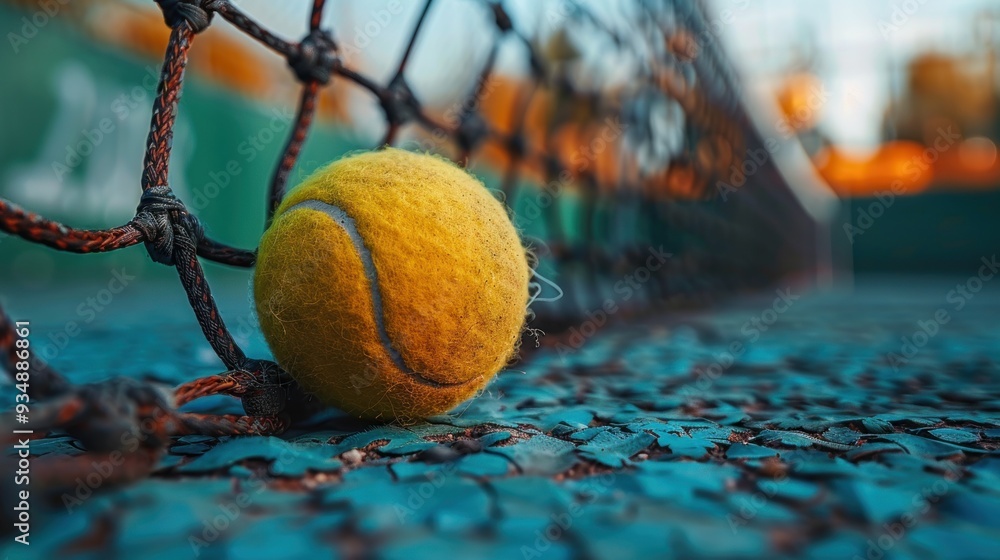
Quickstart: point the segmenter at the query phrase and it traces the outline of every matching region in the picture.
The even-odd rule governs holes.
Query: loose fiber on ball
[[[316,172],[286,196],[261,242],[254,277],[254,298],[263,332],[278,362],[305,388],[327,403],[362,418],[410,421],[448,411],[483,388],[513,355],[524,321],[530,271],[520,240],[503,207],[478,180],[451,163],[436,157],[389,148],[346,157]]]

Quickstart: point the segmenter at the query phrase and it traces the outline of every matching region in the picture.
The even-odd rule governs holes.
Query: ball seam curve
[[[319,200],[307,199],[291,206],[282,214],[286,214],[298,209],[307,209],[323,213],[344,230],[353,244],[362,263],[365,275],[368,281],[373,307],[373,315],[376,325],[376,330],[382,346],[395,366],[403,373],[421,383],[435,388],[450,387],[457,387],[470,384],[478,379],[475,377],[465,381],[450,383],[437,381],[426,377],[410,368],[406,363],[403,357],[394,346],[385,326],[381,291],[377,270],[370,252],[358,230],[352,217],[339,207]]]

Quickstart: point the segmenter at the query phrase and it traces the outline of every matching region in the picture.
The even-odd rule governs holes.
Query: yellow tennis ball
[[[288,194],[261,240],[254,278],[254,296],[261,327],[276,360],[308,391],[327,403],[362,418],[408,421],[446,412],[482,389],[514,354],[524,321],[528,294],[529,266],[518,236],[502,204],[475,178],[444,159],[390,148],[346,157],[316,172]]]

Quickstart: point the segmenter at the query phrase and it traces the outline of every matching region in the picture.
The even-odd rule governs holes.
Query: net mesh
[[[602,3],[617,10],[610,19],[573,3],[558,3],[562,29],[534,38],[507,15],[505,3],[470,2],[494,19],[496,47],[464,98],[443,108],[415,95],[405,79],[406,54],[391,80],[374,80],[346,63],[335,40],[320,30],[323,1],[313,3],[309,36],[296,44],[277,39],[225,1],[180,2],[160,1],[172,32],[152,117],[138,212],[127,224],[88,232],[44,219],[0,198],[0,230],[64,251],[90,254],[145,244],[153,260],[176,269],[205,335],[229,371],[185,383],[172,392],[135,378],[75,386],[42,362],[30,364],[32,442],[31,487],[35,522],[45,522],[34,543],[52,556],[103,550],[166,551],[236,557],[274,550],[289,557],[332,547],[341,556],[430,557],[447,545],[475,556],[660,557],[667,549],[682,557],[864,556],[873,551],[968,551],[966,557],[984,557],[995,544],[985,512],[1000,510],[994,484],[1000,436],[995,378],[997,300],[983,293],[916,354],[898,364],[889,358],[914,331],[913,309],[939,309],[948,286],[926,292],[895,280],[861,298],[802,298],[788,292],[769,332],[747,335],[749,309],[737,308],[672,321],[659,315],[609,329],[585,352],[539,356],[516,375],[499,376],[495,398],[476,398],[462,415],[410,427],[316,423],[287,438],[234,438],[208,445],[213,436],[280,433],[303,402],[276,365],[244,356],[219,314],[199,263],[208,260],[251,268],[255,253],[212,240],[168,185],[172,132],[187,53],[198,32],[221,16],[284,56],[303,83],[301,108],[270,185],[271,209],[285,191],[324,87],[357,86],[375,98],[387,124],[384,143],[441,152],[482,174],[494,174],[519,226],[533,241],[540,271],[566,294],[552,302],[553,285],[541,287],[535,324],[578,325],[629,277],[640,282],[653,250],[672,254],[622,306],[635,309],[703,302],[813,267],[814,230],[772,162],[753,157],[767,148],[743,109],[741,90],[716,40],[711,19],[697,2],[639,0]],[[132,323],[86,337],[106,353],[138,354],[165,332]],[[0,363],[22,384],[25,332],[0,312]],[[210,393],[242,397],[247,415],[208,415],[180,411],[183,404]],[[497,52],[512,42],[529,58],[529,73],[512,80],[496,72]],[[152,474],[161,478],[85,504],[88,496]],[[581,35],[612,54],[603,68],[582,52]],[[422,25],[416,25],[406,53],[434,46]],[[0,492],[15,502],[15,477],[8,477]],[[730,178],[750,161],[759,167],[738,181]],[[9,452],[0,461],[15,473],[17,456]],[[427,2],[421,20],[442,4]]]
[[[489,57],[460,101],[445,110],[425,104],[409,85],[406,68],[430,32],[424,25],[435,1],[424,3],[390,79],[379,82],[350,66],[336,37],[322,27],[324,0],[312,1],[306,37],[296,43],[281,39],[226,0],[157,0],[171,31],[154,104],[142,174],[142,192],[136,216],[125,225],[105,230],[80,230],[43,218],[0,198],[0,230],[61,250],[82,253],[110,251],[144,243],[154,261],[176,268],[203,333],[229,371],[179,387],[172,403],[128,380],[117,388],[76,390],[44,363],[36,363],[35,397],[56,398],[57,412],[41,416],[54,425],[73,426],[70,432],[93,433],[93,424],[155,417],[158,433],[259,433],[280,431],[289,425],[286,403],[296,398],[290,381],[277,364],[247,357],[231,336],[215,304],[201,266],[202,259],[240,267],[253,267],[255,251],[228,246],[206,235],[197,218],[170,189],[169,161],[185,66],[197,35],[220,17],[286,59],[302,86],[298,112],[268,190],[269,217],[281,200],[313,121],[321,89],[333,82],[350,82],[375,98],[386,123],[380,143],[440,152],[464,165],[500,176],[498,187],[537,256],[533,326],[568,327],[615,297],[618,308],[642,310],[657,306],[708,302],[721,294],[758,287],[813,265],[811,225],[772,160],[765,159],[734,183],[730,177],[763,144],[742,106],[741,90],[701,2],[639,0],[611,3],[600,16],[584,4],[568,0],[548,4],[559,20],[547,34],[531,36],[511,18],[503,2],[476,2],[496,27]],[[247,416],[208,416],[177,412],[175,406],[217,392],[242,397]],[[498,55],[507,43],[515,43],[527,59],[525,75],[511,78],[496,71]],[[17,361],[15,327],[5,318],[0,338],[10,372]],[[116,406],[108,403],[139,400],[144,406]],[[89,438],[88,448],[114,446]]]
[[[432,31],[421,28],[431,4],[421,13],[397,72],[385,88],[374,88],[388,123],[385,143],[396,142],[400,128],[411,124],[416,130],[401,145],[440,151],[475,170],[486,168],[503,174],[499,185],[513,211],[514,221],[537,247],[541,271],[552,271],[568,297],[535,307],[541,324],[566,325],[612,298],[628,293],[627,308],[647,308],[650,303],[707,302],[720,293],[761,285],[791,271],[809,267],[808,227],[788,195],[787,185],[769,160],[748,175],[742,165],[748,154],[761,152],[762,144],[743,109],[738,82],[718,43],[718,36],[702,3],[665,1],[619,2],[604,6],[600,15],[583,3],[563,1],[539,4],[540,19],[547,20],[546,32],[530,37],[512,21],[502,3],[481,3],[482,9],[490,11],[497,29],[489,54],[469,92],[441,116],[413,96],[405,74],[410,55]],[[511,77],[496,70],[497,54],[512,43],[528,58],[526,75]],[[672,255],[647,281],[644,269],[651,255]],[[644,286],[635,292],[619,289],[638,272]],[[542,281],[539,296],[554,291]]]

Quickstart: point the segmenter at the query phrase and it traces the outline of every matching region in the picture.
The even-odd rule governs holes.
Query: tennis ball
[[[503,207],[477,179],[444,159],[389,148],[347,157],[317,171],[285,196],[261,242],[254,277],[254,298],[262,331],[279,364],[304,388],[324,402],[362,418],[407,422],[446,412],[484,388],[514,354],[525,317],[530,269],[517,233]]]

